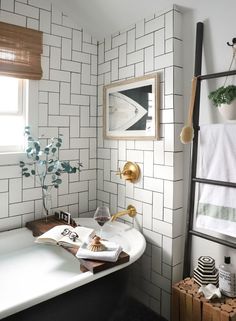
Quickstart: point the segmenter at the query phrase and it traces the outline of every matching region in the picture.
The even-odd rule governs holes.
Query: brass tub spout
[[[131,217],[134,218],[137,213],[136,208],[132,205],[128,205],[127,209],[119,212],[113,215],[112,216],[111,221],[113,221],[122,216],[127,214]]]

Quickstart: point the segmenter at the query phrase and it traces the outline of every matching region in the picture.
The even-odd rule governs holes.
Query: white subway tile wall
[[[43,34],[43,79],[39,81],[39,135],[44,135],[45,139],[63,133],[63,144],[60,154],[61,159],[69,160],[75,165],[79,159],[84,165],[81,173],[63,177],[63,184],[52,193],[54,209],[62,209],[71,212],[74,217],[89,212],[93,212],[98,205],[103,204],[109,206],[112,213],[126,208],[128,204],[133,204],[138,211],[135,220],[125,216],[123,221],[140,229],[147,241],[147,248],[142,258],[133,265],[132,291],[134,296],[155,311],[170,320],[170,303],[171,283],[180,279],[183,263],[183,197],[182,193],[183,183],[183,150],[178,138],[183,121],[182,73],[182,47],[181,14],[175,6],[144,19],[129,27],[106,38],[99,43],[48,1],[44,0],[0,0],[0,21],[41,30]],[[161,138],[157,141],[144,141],[103,140],[103,86],[112,82],[145,75],[156,71],[160,77],[160,106]],[[34,180],[22,178],[20,169],[17,164],[5,165],[0,165],[0,231],[24,226],[27,221],[41,217],[42,204],[39,185]],[[134,184],[121,180],[116,174],[118,167],[122,167],[128,160],[137,162],[141,169],[141,180]]]
[[[96,150],[97,146],[96,135],[97,97],[96,93],[97,85],[97,42],[90,36],[86,34],[72,21],[48,1],[42,0],[1,0],[0,5],[0,17],[1,21],[43,31],[43,54],[42,58],[43,78],[39,82],[38,96],[39,100],[39,135],[49,138],[63,134],[63,143],[60,153],[60,159],[71,161],[75,166],[79,160],[84,163],[81,174],[63,175],[63,183],[58,190],[53,190],[53,208],[70,211],[74,217],[96,209],[96,171],[97,167],[96,160]],[[11,166],[0,166],[0,202],[1,206],[0,217],[0,231],[24,226],[26,222],[40,217],[42,208],[41,191],[37,182],[30,178],[22,179],[20,167],[16,164]]]
[[[140,228],[147,240],[147,248],[141,260],[133,266],[133,295],[165,318],[170,319],[170,304],[171,284],[180,277],[183,257],[183,197],[182,193],[183,175],[183,152],[182,147],[178,142],[178,137],[183,120],[182,87],[182,71],[181,50],[182,46],[181,29],[181,13],[174,7],[169,10],[165,11],[143,20],[130,27],[107,38],[100,42],[98,48],[98,91],[100,95],[98,102],[98,164],[102,164],[98,172],[97,200],[98,204],[112,204],[111,208],[112,212],[125,209],[127,205],[132,204],[136,207],[138,214],[136,219],[124,218],[125,222]],[[103,115],[102,104],[102,89],[104,85],[120,80],[131,78],[135,76],[141,76],[157,71],[161,80],[161,139],[157,141],[111,141],[104,140],[102,136],[102,119]],[[139,182],[132,184],[122,180],[114,174],[127,160],[136,162],[140,165],[142,174]]]

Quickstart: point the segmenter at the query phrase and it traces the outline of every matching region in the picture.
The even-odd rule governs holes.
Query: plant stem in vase
[[[52,200],[51,193],[49,191],[42,188],[42,195],[43,209],[43,213],[45,216],[46,221],[47,223],[47,219],[50,214],[51,216],[52,208]]]

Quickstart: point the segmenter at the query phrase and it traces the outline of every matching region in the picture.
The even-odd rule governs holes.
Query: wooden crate
[[[172,286],[172,321],[236,321],[236,298],[228,298],[223,296],[221,299],[206,300],[202,294],[201,296],[198,292],[199,287],[192,278],[187,278]]]

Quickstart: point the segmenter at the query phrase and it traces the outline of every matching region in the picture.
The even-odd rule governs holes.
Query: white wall
[[[232,0],[225,2],[220,0],[214,1],[209,1],[199,0],[194,10],[188,10],[184,11],[183,19],[184,59],[184,86],[185,108],[186,112],[185,117],[186,120],[188,100],[190,95],[190,86],[194,68],[195,33],[196,23],[201,20],[204,24],[204,38],[203,61],[203,74],[223,71],[228,70],[232,55],[232,49],[226,45],[228,40],[231,44],[232,38],[236,37],[235,22],[236,3]],[[231,255],[233,263],[236,264],[235,250],[218,245],[215,243],[205,241],[198,238],[194,238],[192,258],[193,256],[193,267],[196,267],[197,258],[201,255],[210,255],[216,259],[216,265],[219,265],[223,260],[224,255]],[[218,114],[216,108],[211,106],[207,97],[208,93],[216,87],[218,82],[221,86],[225,78],[219,78],[218,81],[214,80],[202,82],[201,113],[201,124],[208,123],[222,122],[223,120]],[[185,208],[187,203],[188,170],[189,168],[189,146],[185,148],[184,166],[185,170]],[[236,63],[232,66],[236,70]],[[230,82],[233,78],[235,85],[235,78],[231,77]]]
[[[81,174],[63,175],[63,183],[58,190],[54,189],[52,193],[54,209],[59,208],[71,212],[73,216],[78,216],[78,213],[83,213],[96,208],[96,121],[97,112],[96,108],[97,96],[97,41],[83,31],[65,15],[55,7],[52,7],[50,2],[45,0],[1,0],[0,5],[0,17],[1,21],[43,31],[43,51],[42,58],[43,78],[38,83],[37,99],[39,103],[38,107],[39,121],[38,119],[39,134],[46,138],[57,137],[59,133],[63,135],[63,144],[59,156],[61,160],[69,160],[75,166],[79,160],[84,164]],[[8,158],[6,164],[0,166],[0,200],[1,204],[0,219],[0,231],[24,226],[27,221],[40,217],[42,212],[41,189],[32,178],[22,178],[20,169],[17,163],[8,166],[10,158]]]
[[[108,37],[99,43],[98,54],[98,161],[97,193],[98,204],[104,204],[110,207],[112,214],[124,209],[130,204],[135,206],[138,213],[134,220],[124,215],[124,219],[127,224],[133,224],[140,229],[147,239],[147,248],[141,260],[134,267],[132,291],[133,295],[155,311],[168,319],[170,318],[170,303],[171,283],[181,279],[183,246],[183,179],[183,148],[179,141],[178,136],[183,120],[182,79],[182,31],[181,24],[182,16],[178,9],[171,9],[158,12]],[[118,81],[145,75],[156,71],[161,78],[160,90],[161,94],[160,111],[161,136],[159,140],[152,141],[128,140],[103,140],[103,86]],[[133,184],[120,179],[116,174],[118,167],[122,168],[127,160],[139,163],[141,170],[141,179]]]

